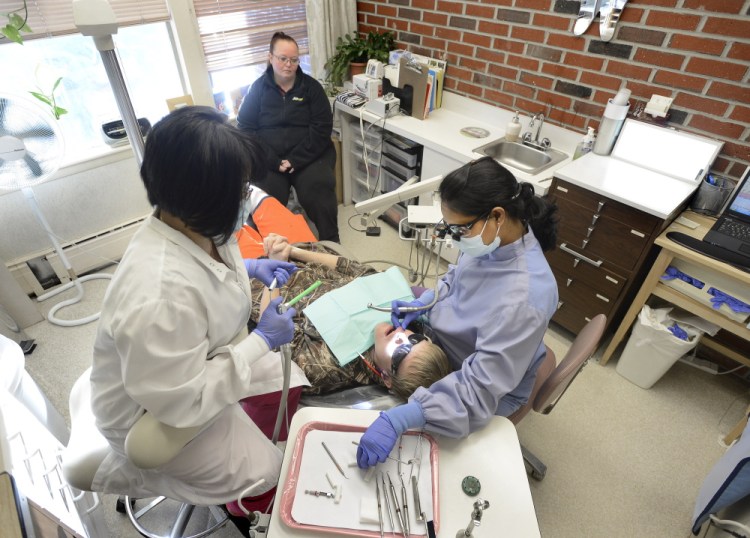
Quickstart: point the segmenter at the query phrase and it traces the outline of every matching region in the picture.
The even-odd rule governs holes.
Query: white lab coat
[[[262,477],[267,483],[252,493],[257,496],[274,486],[278,479],[282,455],[241,409],[237,401],[248,396],[281,390],[283,380],[280,355],[270,351],[262,336],[247,334],[246,327],[251,305],[249,280],[235,241],[217,248],[226,265],[214,260],[189,239],[151,215],[134,236],[107,291],[96,338],[91,378],[92,404],[98,427],[114,449],[97,471],[93,484],[93,490],[141,497],[159,495],[196,504],[217,504],[232,500],[247,487]],[[152,470],[139,470],[125,457],[124,442],[129,429],[146,410],[161,422],[174,427],[206,426],[173,460]],[[302,371],[293,363],[292,387],[307,383]]]

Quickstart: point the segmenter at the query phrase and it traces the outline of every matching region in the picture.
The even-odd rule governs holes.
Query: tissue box
[[[670,265],[678,270],[703,283],[700,287],[676,278],[671,280],[660,279],[662,283],[677,290],[701,303],[713,308],[712,301],[713,297],[709,292],[710,288],[714,288],[744,303],[750,304],[750,291],[742,286],[739,282],[721,274],[720,272],[679,259],[673,259]],[[745,323],[750,317],[750,313],[735,312],[725,304],[721,304],[720,308],[715,311],[739,323]]]

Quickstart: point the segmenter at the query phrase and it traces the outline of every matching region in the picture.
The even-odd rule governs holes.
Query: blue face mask
[[[489,220],[488,217],[480,233],[475,236],[469,237],[461,237],[461,239],[455,243],[456,247],[464,254],[474,257],[479,257],[491,253],[499,247],[501,243],[499,236],[499,225],[497,231],[496,236],[490,244],[484,244],[482,237],[484,231]]]

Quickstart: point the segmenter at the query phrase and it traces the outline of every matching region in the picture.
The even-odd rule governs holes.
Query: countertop
[[[539,138],[549,138],[554,148],[568,154],[569,158],[533,176],[509,166],[518,180],[532,183],[538,196],[547,194],[553,175],[577,185],[662,218],[669,218],[677,211],[699,186],[699,182],[679,179],[609,156],[601,156],[590,153],[573,162],[572,156],[583,134],[547,123],[542,128]],[[506,126],[514,116],[513,112],[446,91],[443,97],[443,107],[432,112],[426,120],[420,120],[404,115],[386,118],[385,129],[410,139],[462,163],[482,157],[473,150],[487,143],[504,137]],[[382,118],[362,109],[353,109],[336,102],[336,109],[356,117],[362,116],[366,121],[383,125]],[[461,134],[461,129],[469,126],[485,128],[490,134],[483,138],[474,138]],[[521,135],[528,130],[530,117],[520,116],[522,126]]]
[[[514,116],[513,112],[445,91],[442,108],[432,111],[427,119],[421,120],[405,115],[398,115],[385,119],[385,129],[435,150],[448,157],[465,163],[483,156],[473,150],[487,143],[504,137],[506,126]],[[583,135],[554,125],[545,123],[542,128],[539,139],[546,137],[551,139],[552,147],[568,154],[569,158],[533,176],[509,167],[519,181],[526,181],[533,184],[538,195],[547,194],[554,171],[570,162],[576,145]],[[358,118],[361,113],[365,121],[383,126],[382,118],[363,109],[354,109],[337,102],[335,108]],[[474,138],[461,134],[461,129],[466,127],[480,127],[489,131],[489,136],[482,138]],[[530,118],[519,114],[522,126],[521,134],[528,131]]]
[[[588,153],[580,158],[556,170],[555,175],[559,178],[630,206],[664,219],[670,218],[692,194],[699,186],[699,182],[690,182],[670,177],[609,156],[600,156],[593,153]]]

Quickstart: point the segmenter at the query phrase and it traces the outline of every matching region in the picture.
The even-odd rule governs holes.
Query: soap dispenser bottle
[[[514,116],[507,126],[505,136],[505,140],[511,142],[516,142],[519,137],[521,129],[521,124],[519,118],[519,113],[520,112],[516,111]]]
[[[593,148],[596,140],[595,131],[593,127],[588,127],[588,132],[579,143],[576,148],[574,153],[573,160],[577,159],[583,155],[590,152]]]

